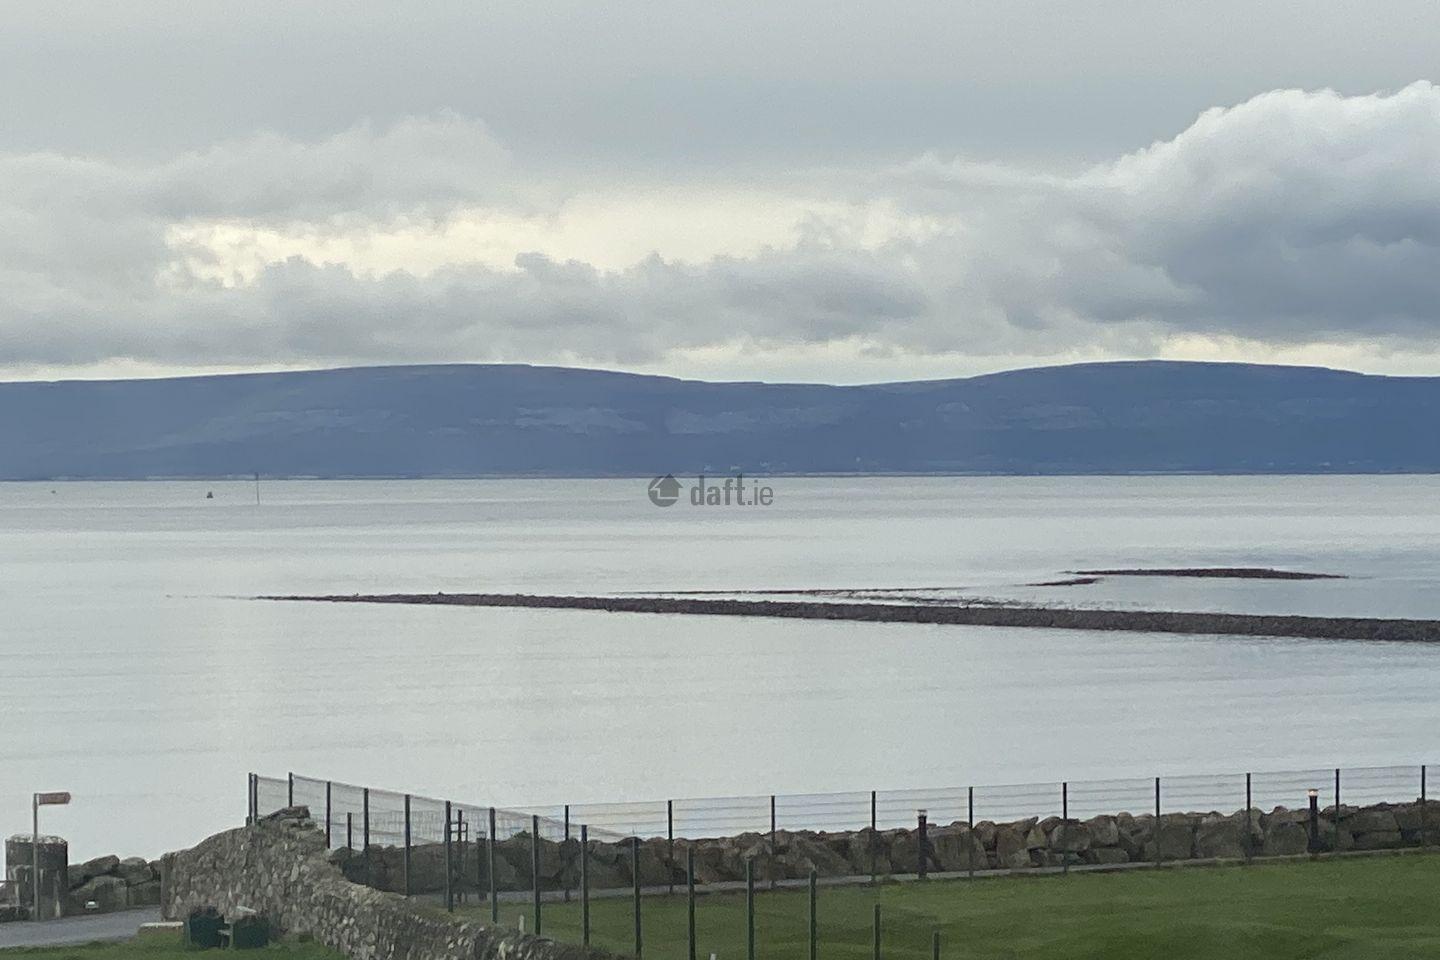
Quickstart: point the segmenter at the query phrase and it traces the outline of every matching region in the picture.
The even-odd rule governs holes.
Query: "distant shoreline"
[[[866,622],[882,622],[1207,635],[1399,642],[1440,642],[1440,620],[1353,618],[1162,611],[1076,609],[1035,606],[970,606],[872,603],[823,603],[799,601],[509,594],[436,594],[271,595],[252,598],[258,600],[345,603],[369,603],[586,610],[603,612],[748,617]]]

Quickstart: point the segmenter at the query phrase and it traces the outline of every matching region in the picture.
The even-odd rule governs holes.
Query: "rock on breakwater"
[[[587,610],[610,612],[754,617],[871,622],[887,622],[1208,635],[1225,635],[1400,642],[1440,642],[1440,620],[1381,618],[1355,618],[1164,611],[1087,609],[1020,605],[967,605],[817,602],[679,597],[636,597],[509,594],[436,594],[270,595],[253,598],[262,600],[345,603],[374,603]]]

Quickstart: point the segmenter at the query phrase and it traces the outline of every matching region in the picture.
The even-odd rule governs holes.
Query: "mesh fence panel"
[[[1097,816],[1127,813],[1137,816],[1154,812],[1154,778],[1073,782],[1068,785],[1069,815],[1072,819],[1085,820]]]
[[[1245,809],[1245,774],[1166,777],[1161,779],[1161,813],[1206,813],[1217,812],[1227,815]]]
[[[1294,810],[1305,809],[1308,805],[1308,790],[1317,789],[1321,808],[1333,802],[1334,769],[1315,769],[1310,770],[1255,773],[1252,777],[1252,803],[1254,808],[1267,812],[1279,807]]]
[[[984,821],[1002,822],[1026,819],[1030,817],[1043,818],[1061,815],[1062,783],[975,787],[975,819],[977,823]]]
[[[1342,770],[1341,783],[1341,803],[1346,806],[1360,806],[1380,803],[1413,802],[1421,796],[1421,768],[1417,766],[1363,768]]]
[[[641,885],[669,889],[684,882],[686,848],[696,848],[702,883],[734,883],[744,857],[756,857],[757,877],[767,881],[804,879],[812,864],[823,864],[827,876],[915,872],[918,816],[924,810],[930,829],[953,846],[962,842],[950,828],[970,821],[1001,824],[1066,816],[1074,822],[1127,813],[1145,820],[1123,844],[1130,859],[1150,856],[1148,817],[1157,810],[1157,780],[1153,777],[903,790],[743,796],[510,808],[450,803],[450,890],[485,897],[494,881],[510,892],[534,888],[534,858],[541,860],[540,889],[557,892],[579,889],[581,824],[591,839],[592,890],[623,890],[633,883],[630,837],[641,842]],[[287,779],[253,777],[253,810],[260,817],[293,804],[307,806],[318,826],[328,829],[330,847],[364,852],[363,881],[430,894],[443,887],[448,806],[444,800],[295,775]],[[1247,778],[1251,807],[1267,814],[1276,807],[1305,811],[1311,788],[1317,791],[1325,844],[1349,843],[1342,827],[1354,807],[1414,803],[1423,795],[1421,766],[1342,768],[1338,787],[1344,815],[1335,820],[1336,772],[1333,768],[1254,773]],[[1246,807],[1247,774],[1167,776],[1158,781],[1158,810],[1167,816],[1230,816]],[[1054,852],[1037,849],[1027,865],[1024,850],[998,850],[993,828],[977,854],[936,849],[934,869],[1005,867],[1056,865]],[[1423,814],[1405,813],[1404,843],[1423,842]],[[1193,849],[1236,851],[1219,843],[1226,834],[1206,834]],[[1260,855],[1261,818],[1257,820],[1245,856]],[[1114,823],[1090,826],[1114,836]],[[1375,842],[1398,842],[1379,830]],[[489,876],[492,855],[500,881]],[[1105,853],[1118,856],[1114,839]],[[1020,837],[1033,837],[1022,823]],[[881,835],[867,833],[873,821]]]

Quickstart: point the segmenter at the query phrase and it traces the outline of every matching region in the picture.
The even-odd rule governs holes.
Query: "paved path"
[[[122,911],[114,913],[68,918],[39,923],[27,922],[0,923],[0,949],[9,947],[62,945],[105,940],[124,940],[135,935],[141,924],[159,920],[159,909],[154,907]]]

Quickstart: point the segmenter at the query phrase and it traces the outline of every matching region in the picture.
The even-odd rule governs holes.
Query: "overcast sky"
[[[1440,6],[1431,0],[1158,3],[1044,0],[722,4],[712,2],[371,4],[131,2],[6,4],[0,22],[0,378],[93,377],[403,362],[503,361],[576,364],[714,378],[856,381],[952,376],[1025,365],[1107,358],[1168,357],[1316,363],[1380,372],[1440,374],[1440,87],[1433,86]]]

